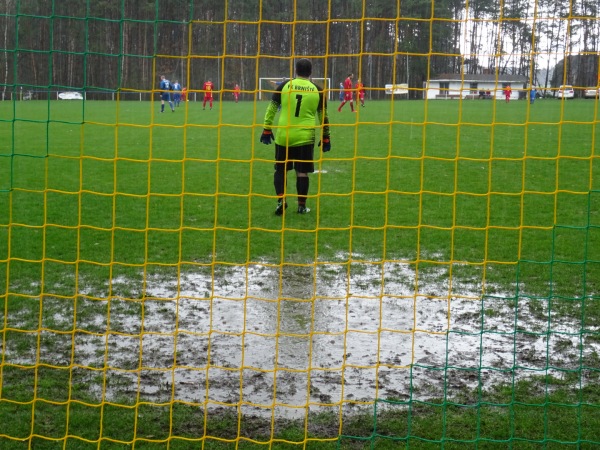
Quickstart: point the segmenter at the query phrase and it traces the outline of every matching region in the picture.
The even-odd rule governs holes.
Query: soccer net
[[[281,83],[290,78],[284,77],[260,77],[259,81],[258,100],[270,100],[273,93]],[[327,78],[311,77],[311,80],[319,87],[324,90],[327,99],[331,100],[332,96],[331,85],[331,79]]]
[[[0,335],[0,449],[325,449],[506,449],[600,448],[600,104],[593,91],[598,88],[598,15],[591,2],[392,2],[293,2],[283,9],[277,1],[209,0],[204,2],[8,0],[0,3]],[[329,110],[331,152],[314,147],[314,172],[297,180],[296,170],[274,176],[275,148],[260,141],[268,97],[281,74],[289,74],[297,57],[308,57],[331,99],[345,79],[363,83],[368,94]],[[161,76],[184,87],[187,98],[177,100],[159,89]],[[275,182],[283,181],[288,209],[276,216]],[[573,86],[576,99],[549,99],[563,85]],[[205,103],[203,85],[213,82],[213,102]],[[514,94],[489,102],[511,84]],[[297,214],[302,199],[311,213]],[[279,112],[275,119],[291,117],[292,110]],[[535,85],[545,98],[530,96]]]

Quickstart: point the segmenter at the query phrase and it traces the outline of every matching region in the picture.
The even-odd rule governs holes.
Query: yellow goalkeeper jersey
[[[324,126],[323,135],[329,136],[326,103],[322,93],[316,85],[306,78],[294,78],[279,85],[265,114],[264,129],[273,129],[276,144],[283,146],[291,147],[314,144],[316,131]],[[273,127],[274,119],[279,110],[277,126]]]

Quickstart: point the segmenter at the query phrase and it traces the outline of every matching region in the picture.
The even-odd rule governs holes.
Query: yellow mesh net
[[[0,264],[1,286],[0,449],[379,448],[597,446],[600,442],[598,396],[600,242],[598,118],[598,56],[593,39],[599,26],[594,4],[387,2],[188,2],[37,2],[10,0],[0,7]],[[332,149],[328,154],[315,147],[315,172],[309,175],[308,214],[296,214],[296,175],[288,172],[285,214],[275,216],[274,148],[260,143],[264,114],[279,81],[292,77],[296,58],[311,58],[315,80],[326,88]],[[160,76],[180,85],[161,101]],[[343,82],[352,74],[352,101],[342,105]],[[206,81],[213,82],[212,99],[207,96]],[[363,98],[355,86],[358,79],[365,87]]]

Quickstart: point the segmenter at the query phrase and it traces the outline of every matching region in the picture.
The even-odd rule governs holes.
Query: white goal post
[[[261,77],[259,80],[259,85],[258,100],[270,100],[273,92],[275,91],[280,83],[288,79],[288,77]],[[327,78],[311,77],[311,80],[318,86],[324,89],[326,97],[330,101],[332,97],[331,86],[331,78]]]

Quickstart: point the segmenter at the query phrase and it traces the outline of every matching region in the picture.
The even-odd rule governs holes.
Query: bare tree
[[[12,14],[14,14],[13,8],[14,8],[14,0],[5,0],[5,15],[3,18],[4,25],[3,30],[4,52],[2,53],[4,61],[4,83],[2,95],[3,100],[6,96],[6,90],[9,83],[9,53],[8,49],[11,47],[12,35],[9,42],[9,30],[13,32],[13,27],[9,27],[10,18]]]

